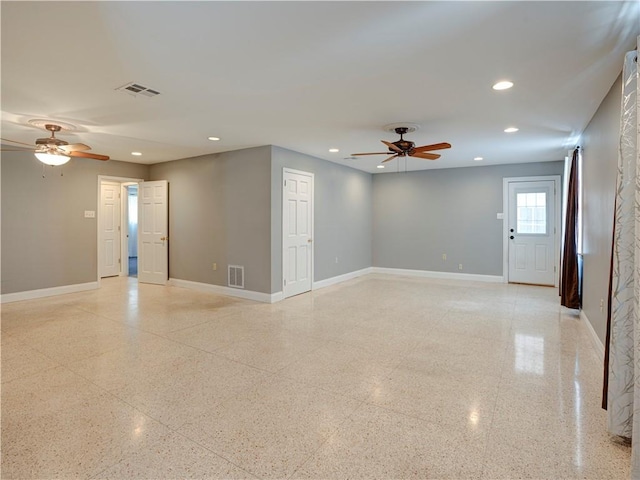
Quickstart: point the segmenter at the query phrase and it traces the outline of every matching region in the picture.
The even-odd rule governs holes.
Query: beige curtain
[[[623,72],[623,83],[621,121],[612,262],[611,285],[608,355],[607,413],[609,432],[615,435],[632,439],[632,478],[640,478],[640,175],[640,158],[637,146],[640,129],[638,122],[638,87],[637,51],[626,54]]]

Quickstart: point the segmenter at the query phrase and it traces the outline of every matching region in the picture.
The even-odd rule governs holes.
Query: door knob
[[[168,241],[169,237],[167,236],[165,237],[161,237],[160,240],[163,241]]]
[[[312,243],[312,239],[308,239],[308,243]]]

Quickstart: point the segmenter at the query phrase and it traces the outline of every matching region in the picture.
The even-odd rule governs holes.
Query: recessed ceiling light
[[[131,152],[131,155],[136,156],[140,156],[143,154],[140,152]]]
[[[505,133],[513,133],[518,131],[519,129],[515,127],[509,127],[504,130]]]
[[[218,137],[210,136],[209,135],[208,140],[213,141],[218,141],[221,139]]]
[[[378,165],[377,168],[379,169],[383,169],[386,167],[383,165]]]
[[[330,151],[328,152],[335,153],[339,152],[339,149],[336,148],[332,148],[328,150]]]
[[[495,90],[505,90],[509,89],[514,86],[513,82],[506,80],[502,81],[499,81],[491,87]]]
[[[472,160],[477,161],[482,161],[483,159],[483,157],[474,157],[474,159]]]

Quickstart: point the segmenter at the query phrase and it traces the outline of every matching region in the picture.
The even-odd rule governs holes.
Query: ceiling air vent
[[[116,90],[129,94],[136,97],[144,97],[148,98],[155,97],[161,93],[143,85],[131,82],[120,87],[116,88]]]
[[[228,265],[228,286],[238,288],[244,288],[244,266]]]

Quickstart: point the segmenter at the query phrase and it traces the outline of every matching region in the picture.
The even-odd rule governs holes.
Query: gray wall
[[[284,167],[314,173],[314,281],[318,281],[372,266],[372,175],[368,173],[322,160],[293,151],[274,146],[272,150],[271,185],[271,270],[272,292],[282,291],[282,183]]]
[[[180,279],[223,286],[227,286],[227,264],[245,266],[245,289],[265,293],[271,293],[270,255],[271,251],[270,199],[270,167],[271,147],[265,146],[162,163],[151,166],[150,174],[151,180],[169,180],[169,220],[170,254],[169,271],[170,277]],[[212,267],[214,261],[219,266],[216,272]]]
[[[19,152],[3,152],[0,161],[1,174],[2,234],[1,290],[3,294],[91,282],[97,281],[97,228],[96,219],[84,219],[84,210],[98,211],[98,175],[106,175],[147,179],[149,166],[113,161],[104,162],[75,158],[62,168],[46,167],[46,177],[42,179],[43,165],[30,154]]]
[[[432,170],[416,172],[375,174],[373,180],[373,266],[380,267],[503,276],[503,244],[502,221],[496,219],[496,214],[503,211],[503,177],[550,175],[563,175],[563,161],[551,162]],[[448,256],[446,262],[442,258],[443,252]],[[463,271],[458,270],[458,264],[463,264]]]
[[[617,170],[621,101],[621,77],[619,77],[610,90],[582,135],[583,159],[583,310],[603,344],[606,333],[606,310],[610,264],[614,204]],[[601,298],[604,302],[605,307],[601,312],[600,305]]]

